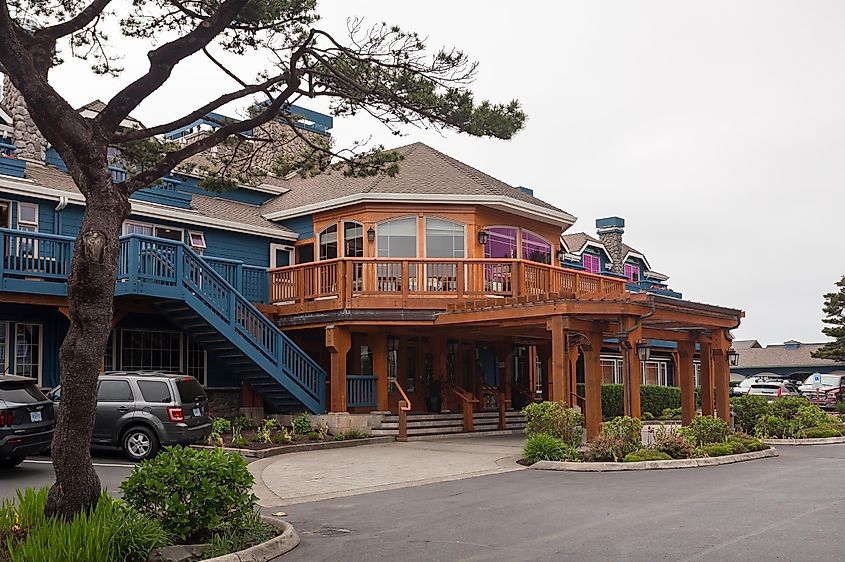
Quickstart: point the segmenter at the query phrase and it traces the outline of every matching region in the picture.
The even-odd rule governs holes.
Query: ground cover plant
[[[56,517],[47,517],[44,512],[48,496],[48,488],[39,489],[28,488],[18,490],[16,498],[6,498],[0,505],[0,560],[15,562],[50,561],[75,562],[140,562],[146,560],[149,552],[155,548],[170,544],[171,539],[160,522],[139,512],[121,500],[116,499],[103,492],[91,511],[80,514],[69,520]]]
[[[808,438],[845,436],[845,427],[838,416],[827,413],[816,405],[801,397],[787,397],[776,400],[770,403],[765,398],[757,396],[732,397],[731,405],[735,415],[735,424],[738,429],[761,438]]]
[[[352,440],[368,438],[372,436],[363,430],[351,429],[336,435],[330,435],[327,425],[313,427],[309,414],[301,414],[291,419],[291,426],[284,426],[276,418],[267,418],[258,423],[248,417],[240,416],[230,420],[222,417],[212,418],[212,431],[206,442],[210,446],[239,448],[258,450],[288,445],[318,442]]]

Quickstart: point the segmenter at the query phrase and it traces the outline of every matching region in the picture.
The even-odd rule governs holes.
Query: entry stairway
[[[463,426],[463,413],[407,413],[407,434],[409,439],[427,439],[466,433]],[[482,434],[499,431],[498,412],[474,412],[473,417],[474,433]],[[399,436],[399,417],[395,415],[383,415],[379,426],[371,430],[371,434],[375,436]],[[525,419],[521,412],[509,410],[506,414],[506,430],[522,430],[525,426]]]
[[[173,322],[207,350],[209,363],[222,364],[259,392],[272,411],[283,413],[307,410],[313,413],[325,413],[326,372],[253,305],[235,285],[241,285],[241,279],[219,272],[226,264],[205,260],[181,242],[133,234],[122,237],[115,292],[116,297],[129,296],[147,298]],[[41,294],[66,295],[74,239],[61,236],[0,229],[0,246],[4,252],[0,281],[0,290]]]

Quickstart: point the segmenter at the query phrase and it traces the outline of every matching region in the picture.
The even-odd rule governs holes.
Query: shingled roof
[[[483,196],[506,197],[560,214],[567,212],[434,149],[422,143],[414,143],[395,149],[405,157],[400,163],[400,172],[394,177],[383,175],[362,178],[345,176],[341,171],[329,171],[310,178],[297,177],[288,181],[287,186],[290,191],[265,203],[261,211],[267,216],[286,211],[294,211],[298,208],[309,207],[361,194],[443,195],[456,197],[456,202],[460,202],[460,196]]]
[[[570,252],[579,253],[583,250],[585,245],[589,242],[596,244],[602,244],[600,240],[587,234],[582,232],[564,234],[561,237],[566,247]]]
[[[739,352],[739,361],[738,368],[758,368],[765,367],[769,368],[784,367],[827,367],[838,365],[832,360],[812,358],[811,354],[825,344],[819,343],[799,343],[799,345],[769,345],[765,347],[758,347],[742,348],[737,346],[735,341],[733,347]]]

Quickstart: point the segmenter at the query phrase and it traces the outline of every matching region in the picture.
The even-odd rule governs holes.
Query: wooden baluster
[[[464,262],[460,260],[457,264],[455,271],[456,277],[456,293],[457,299],[461,301],[464,300],[465,285],[465,281],[464,274],[465,276]]]

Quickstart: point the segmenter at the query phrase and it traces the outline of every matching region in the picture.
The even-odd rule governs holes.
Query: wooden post
[[[407,433],[407,411],[401,408],[399,410],[399,429],[398,427],[399,434],[397,440],[401,442],[408,442]]]
[[[642,417],[640,389],[642,380],[642,364],[639,358],[636,346],[642,339],[642,328],[637,325],[637,317],[624,317],[621,323],[622,330],[628,332],[626,340],[622,342],[623,358],[623,402],[625,415],[637,418]],[[660,413],[651,412],[655,415]]]
[[[346,386],[347,364],[347,354],[351,346],[351,333],[349,329],[341,326],[329,325],[326,329],[326,346],[330,353],[330,375],[331,387],[330,412],[347,412]]]
[[[551,401],[563,401],[567,404],[571,405],[570,397],[567,393],[569,373],[567,367],[567,357],[566,340],[567,334],[563,327],[563,316],[555,316],[547,322],[547,328],[551,333],[551,371],[548,375],[549,387],[549,394],[548,399]]]
[[[473,403],[463,398],[461,399],[463,411],[463,426],[465,432],[473,432],[474,430]]]
[[[730,347],[730,343],[721,329],[713,333],[713,375],[715,386],[716,412],[718,416],[724,420],[727,424],[730,424],[729,378],[730,376],[727,352]]]
[[[498,426],[499,430],[503,430],[507,429],[506,403],[507,401],[503,393],[498,393]]]
[[[587,437],[588,441],[595,439],[601,432],[602,413],[601,398],[601,370],[600,355],[603,342],[603,335],[601,331],[588,334],[591,349],[585,352],[584,372],[585,378],[585,417]]]
[[[567,402],[570,406],[574,406],[578,405],[577,392],[577,366],[579,355],[579,346],[570,344],[568,344],[567,365],[567,376],[569,392]]]
[[[712,365],[712,357],[710,340],[699,340],[700,350],[700,396],[702,407],[701,406],[702,416],[713,416],[713,390]]]
[[[552,354],[550,345],[542,345],[537,348],[538,357],[542,366],[542,400],[551,400],[550,395],[551,389],[550,385],[552,366]]]
[[[377,377],[377,393],[378,411],[384,412],[389,411],[389,397],[388,386],[387,337],[385,333],[381,332],[373,332],[368,335],[368,341],[372,356],[373,374]]]
[[[693,342],[686,341],[682,341],[678,343],[678,349],[676,366],[679,384],[681,392],[682,425],[689,425],[695,415],[694,368],[693,358],[695,350]]]

